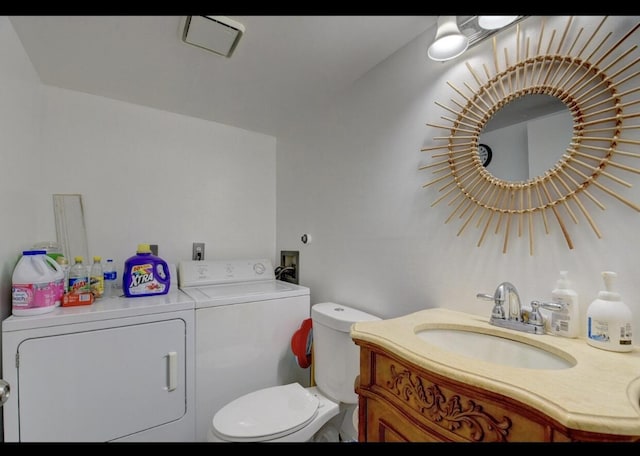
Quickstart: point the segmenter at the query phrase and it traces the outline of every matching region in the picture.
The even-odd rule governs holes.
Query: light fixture
[[[518,16],[501,16],[497,15],[495,16],[478,16],[478,25],[482,28],[486,30],[494,30],[502,28],[510,24],[520,17]]]
[[[467,49],[469,42],[468,37],[462,34],[457,24],[456,16],[439,16],[437,22],[437,30],[434,42],[429,46],[428,55],[432,60],[441,61],[452,59],[460,55]]]

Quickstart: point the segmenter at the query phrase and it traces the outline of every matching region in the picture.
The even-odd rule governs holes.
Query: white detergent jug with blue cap
[[[63,293],[64,273],[62,269],[54,260],[47,256],[45,250],[25,250],[12,273],[12,314],[18,316],[25,316],[41,314],[53,311],[56,307],[60,306]]]
[[[125,262],[123,276],[123,289],[125,297],[134,297],[149,296],[167,294],[170,288],[170,271],[166,262],[160,257],[153,255],[149,244],[139,244],[137,250],[136,255],[128,258]]]

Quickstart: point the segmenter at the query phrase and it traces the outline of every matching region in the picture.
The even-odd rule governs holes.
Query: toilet
[[[357,407],[358,397],[354,390],[356,377],[359,373],[359,348],[349,336],[352,323],[363,321],[380,320],[380,318],[350,307],[330,302],[314,304],[311,309],[313,339],[313,358],[315,386],[305,387],[298,383],[292,383],[261,389],[244,395],[228,403],[215,413],[206,439],[211,442],[322,442],[357,441]]]

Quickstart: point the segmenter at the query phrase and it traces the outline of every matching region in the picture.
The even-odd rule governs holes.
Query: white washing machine
[[[130,298],[120,297],[103,298],[90,305],[58,308],[49,313],[31,316],[9,316],[2,323],[3,378],[10,384],[10,395],[3,408],[5,442],[31,442],[194,441],[194,301],[178,289],[176,280],[166,295]]]
[[[310,290],[306,287],[274,279],[274,269],[269,259],[251,260],[207,261],[190,261],[178,263],[179,287],[195,301],[196,423],[196,441],[205,442],[215,412],[234,399],[248,393],[262,388],[296,382],[308,387],[310,380],[310,370],[299,367],[291,349],[291,338],[305,319],[310,318]]]

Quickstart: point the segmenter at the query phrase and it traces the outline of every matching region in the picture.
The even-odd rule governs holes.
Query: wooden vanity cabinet
[[[612,435],[569,429],[535,409],[510,397],[450,379],[400,358],[369,342],[353,339],[360,348],[360,374],[356,381],[355,390],[359,397],[359,442],[553,442],[592,441],[640,442],[640,436]]]

